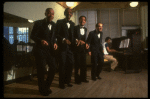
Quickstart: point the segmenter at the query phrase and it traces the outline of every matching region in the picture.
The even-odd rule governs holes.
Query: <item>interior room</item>
[[[6,98],[66,98],[148,98],[148,2],[135,2],[136,5],[130,5],[134,3],[130,1],[124,2],[66,2],[3,2],[3,38],[2,42],[3,46],[3,97]],[[97,23],[103,23],[103,29],[102,44],[105,43],[106,36],[111,38],[110,48],[114,49],[119,52],[113,56],[118,60],[118,70],[115,71],[111,70],[111,62],[104,58],[104,64],[100,75],[102,79],[95,81],[91,80],[91,74],[92,60],[90,55],[86,53],[87,78],[90,83],[84,83],[84,82],[80,85],[75,84],[75,78],[74,80],[75,71],[73,67],[72,71],[71,82],[73,86],[62,89],[59,88],[59,74],[58,70],[59,66],[59,62],[56,60],[57,67],[55,75],[53,80],[51,86],[52,93],[47,96],[42,96],[38,89],[38,85],[37,70],[35,61],[35,57],[32,52],[33,48],[35,47],[35,43],[30,37],[33,27],[36,21],[41,20],[45,18],[45,10],[48,8],[52,8],[54,11],[54,17],[53,22],[55,23],[59,20],[65,18],[64,12],[66,8],[72,9],[73,14],[70,20],[75,23],[75,26],[79,25],[79,16],[86,16],[86,22],[84,26],[87,28],[86,39],[91,31],[95,31]],[[47,77],[47,73],[50,69],[48,65],[49,64],[45,64],[45,80]]]

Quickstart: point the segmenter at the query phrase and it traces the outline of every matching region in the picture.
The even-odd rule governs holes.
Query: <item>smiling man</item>
[[[41,95],[47,96],[52,92],[50,88],[50,86],[53,80],[55,73],[56,68],[55,61],[55,57],[53,53],[57,48],[56,40],[55,35],[55,23],[52,21],[54,17],[54,10],[51,8],[47,8],[45,12],[45,18],[41,20],[35,21],[30,37],[35,43],[34,50],[35,48],[34,53],[37,69],[38,84]],[[45,69],[45,62],[47,63],[50,68],[49,73],[48,71],[48,76],[45,82],[45,79],[44,81]]]
[[[72,17],[72,13],[73,14],[71,9],[70,8],[66,8],[64,12],[65,18],[63,19],[57,20],[56,26],[56,30],[59,49],[59,58],[60,56],[59,61],[59,86],[62,90],[63,89],[65,88],[65,84],[67,84],[68,87],[72,87],[73,85],[69,82],[71,82],[72,71],[74,62],[73,51],[73,46],[75,42],[74,37],[74,22],[73,22],[69,19]]]
[[[84,26],[86,22],[86,17],[84,16],[80,16],[79,19],[79,25],[75,26],[74,32],[74,36],[76,40],[76,44],[74,53],[76,54],[74,54],[75,58],[75,83],[77,84],[81,84],[81,82],[87,82],[85,83],[89,82],[86,77],[86,70],[87,72],[86,68],[87,70],[86,63],[86,51],[87,53],[86,49],[86,45],[88,44],[85,43],[86,39],[87,32],[87,28]],[[80,68],[80,73],[78,73],[78,72]]]
[[[103,65],[104,61],[103,54],[104,56],[103,52],[102,39],[103,34],[102,29],[103,29],[103,25],[102,23],[98,23],[96,24],[96,28],[95,30],[90,32],[87,39],[86,43],[89,44],[90,47],[89,48],[88,52],[91,57],[91,59],[93,66],[92,64],[91,74],[92,80],[96,81],[96,76],[99,80],[100,79],[102,78],[99,76],[102,70]]]

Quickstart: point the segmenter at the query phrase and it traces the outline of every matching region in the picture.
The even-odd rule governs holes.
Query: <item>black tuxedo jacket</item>
[[[30,37],[34,42],[35,40],[35,47],[42,50],[46,49],[47,48],[51,48],[49,49],[53,50],[53,44],[56,43],[55,32],[55,28],[56,26],[54,22],[52,20],[51,25],[52,25],[51,29],[51,33],[48,27],[48,22],[47,24],[46,19],[42,19],[42,20],[35,21],[32,31]],[[47,46],[42,46],[41,41],[42,40],[46,40],[47,41],[49,45]]]
[[[90,47],[88,50],[90,53],[90,51],[93,52],[99,52],[103,53],[102,39],[103,34],[104,33],[100,32],[100,39],[98,38],[96,30],[92,31],[91,31],[88,36],[86,43],[87,43],[91,46]]]
[[[74,35],[75,41],[76,39],[81,40],[80,27],[80,25],[78,25],[74,27]],[[78,45],[80,46],[75,45],[75,52],[85,52],[86,50],[86,45],[85,44],[83,45]],[[88,28],[84,27],[83,28],[85,32],[84,37],[86,38],[82,41],[86,42],[86,39],[87,29]]]
[[[69,24],[70,22],[70,32],[71,34],[69,34],[68,30],[68,27],[66,23],[67,23],[66,19],[60,19],[62,20],[57,20],[56,27],[57,39],[59,50],[64,51],[68,48],[71,48],[72,50],[72,46],[73,46],[75,42],[74,35],[74,24],[75,26],[74,22],[70,21]],[[63,38],[68,39],[70,39],[71,45],[67,45],[66,43],[63,43]],[[69,35],[72,35],[70,37],[72,38],[69,38]]]

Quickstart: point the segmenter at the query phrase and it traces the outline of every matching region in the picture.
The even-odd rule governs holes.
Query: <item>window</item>
[[[26,28],[22,27],[18,27],[17,30],[17,39],[20,43],[20,41],[27,43],[28,43],[28,28],[24,27]]]
[[[14,42],[14,34],[13,27],[9,27],[9,40],[10,44],[13,44]]]
[[[13,44],[14,42],[14,40],[18,40],[18,43],[22,41],[22,42],[27,43],[28,43],[28,36],[29,28],[27,27],[10,27],[4,26],[4,31],[2,32],[4,32],[3,36],[11,43],[9,44]]]
[[[9,28],[5,26],[3,28],[4,32],[3,30],[4,34],[3,35],[9,42],[9,38],[8,35],[9,37],[8,32]]]

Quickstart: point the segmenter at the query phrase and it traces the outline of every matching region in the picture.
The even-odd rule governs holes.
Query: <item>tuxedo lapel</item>
[[[66,20],[64,18],[63,23],[64,24],[63,27],[65,33],[65,37],[68,38],[68,27],[66,23]]]
[[[43,30],[46,31],[42,33],[45,33],[43,34],[47,36],[49,32],[48,23],[47,25],[46,20],[43,20],[42,24],[43,28]]]
[[[78,24],[77,31],[78,39],[81,39],[80,32],[80,26]]]
[[[95,29],[94,34],[95,39],[99,40],[98,39],[98,38],[96,30]]]
[[[101,31],[100,36],[100,43],[102,43],[102,37],[103,33]]]
[[[87,37],[87,30],[84,26],[85,34],[85,41]]]
[[[71,35],[70,33],[71,37],[72,42],[73,41],[73,37],[74,27],[72,22],[70,23]]]

